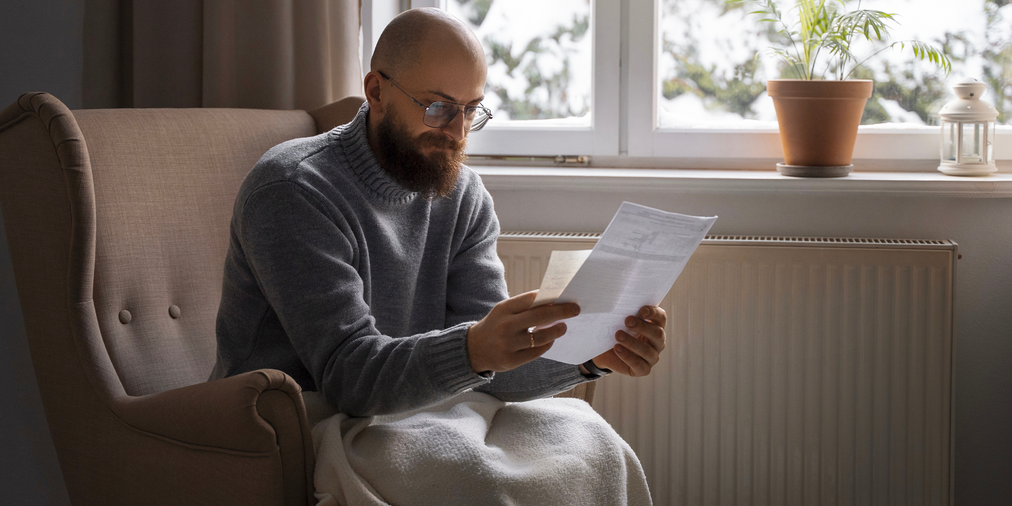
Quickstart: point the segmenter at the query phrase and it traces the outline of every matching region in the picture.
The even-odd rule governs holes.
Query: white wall
[[[491,189],[503,230],[602,232],[620,203],[625,200],[680,213],[719,217],[710,234],[950,239],[958,243],[962,259],[957,263],[955,354],[955,497],[958,505],[1004,504],[1012,494],[1012,378],[1012,198],[978,198],[971,196],[906,196],[841,193],[800,194],[777,191],[645,191],[641,190],[573,191]]]

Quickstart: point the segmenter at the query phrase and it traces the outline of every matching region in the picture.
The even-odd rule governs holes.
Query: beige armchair
[[[206,383],[215,359],[215,324],[233,200],[245,175],[265,150],[285,140],[319,133],[351,119],[364,99],[351,97],[312,112],[223,109],[132,109],[71,111],[52,95],[30,92],[0,113],[0,202],[30,349],[46,415],[70,498],[76,505],[281,505],[312,505],[314,456],[309,424],[299,386],[280,370],[262,370]],[[582,385],[572,394],[590,401],[594,385]]]

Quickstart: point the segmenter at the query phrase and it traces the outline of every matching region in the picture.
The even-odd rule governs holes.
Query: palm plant
[[[924,42],[913,40],[898,41],[888,44],[862,60],[851,51],[852,42],[862,38],[872,43],[883,42],[889,38],[889,23],[896,23],[895,15],[877,10],[861,9],[860,0],[855,10],[849,12],[841,11],[841,6],[845,7],[845,0],[797,0],[798,20],[793,27],[785,21],[783,13],[775,0],[726,0],[731,5],[753,4],[758,7],[752,14],[764,16],[761,21],[773,23],[779,33],[787,37],[793,51],[781,48],[770,48],[786,62],[790,72],[805,80],[816,79],[818,60],[824,51],[829,53],[831,59],[823,66],[822,79],[828,74],[840,80],[847,79],[859,67],[871,58],[885,50],[896,47],[904,49],[909,45],[916,58],[929,61],[948,74],[951,70],[951,62],[942,51]]]

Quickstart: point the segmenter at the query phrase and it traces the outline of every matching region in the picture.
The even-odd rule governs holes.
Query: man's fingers
[[[533,308],[518,315],[522,324],[528,327],[536,327],[549,325],[560,320],[576,316],[580,313],[580,309],[578,305],[574,303],[565,303],[561,304],[549,304]]]
[[[615,337],[617,342],[610,351],[596,357],[595,362],[599,358],[608,368],[618,373],[635,377],[648,375],[660,359],[660,353],[665,347],[665,336],[666,313],[658,306],[643,306],[635,316],[628,316],[624,322],[626,329],[617,331]]]
[[[666,325],[666,312],[661,308],[657,306],[643,306],[637,315],[644,320],[648,320],[655,323],[662,328]]]
[[[629,375],[634,377],[647,375],[659,358],[656,352],[652,347],[633,337],[619,330],[616,337],[620,342],[614,348],[616,355],[629,367]]]
[[[531,291],[510,298],[500,302],[483,318],[472,326],[468,331],[468,357],[473,368],[480,373],[487,370],[500,372],[510,370],[534,359],[546,352],[551,343],[566,333],[566,325],[557,322],[580,313],[577,304],[551,304],[531,308],[538,291]],[[530,328],[544,326],[531,333]]]
[[[510,314],[519,314],[530,309],[537,295],[538,290],[535,290],[523,293],[507,299],[499,303],[498,306],[505,310]]]
[[[547,344],[540,346],[538,346],[517,352],[522,359],[522,363],[526,363],[536,359],[548,351],[554,343],[554,340]]]
[[[533,332],[528,334],[528,337],[533,337],[531,342],[534,346],[527,346],[527,348],[534,348],[541,347],[545,345],[549,345],[566,333],[567,328],[566,324],[561,322],[546,328],[538,329]]]
[[[665,346],[665,333],[664,328],[656,323],[631,316],[625,319],[625,326],[629,329],[629,333],[641,336],[658,352],[662,351]]]
[[[616,332],[616,340],[619,342],[619,346],[642,358],[651,366],[655,364],[659,361],[659,351],[654,347],[652,343],[644,342],[644,340],[639,339],[621,330]]]
[[[638,377],[648,375],[652,367],[641,357],[624,348],[619,345],[615,347],[616,354],[626,365],[628,369],[627,374],[633,377]]]

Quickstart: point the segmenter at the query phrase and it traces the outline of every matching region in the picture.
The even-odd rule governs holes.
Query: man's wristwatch
[[[609,369],[604,368],[600,368],[593,362],[593,358],[583,363],[582,366],[591,374],[598,376],[603,376],[611,373],[612,371]]]

